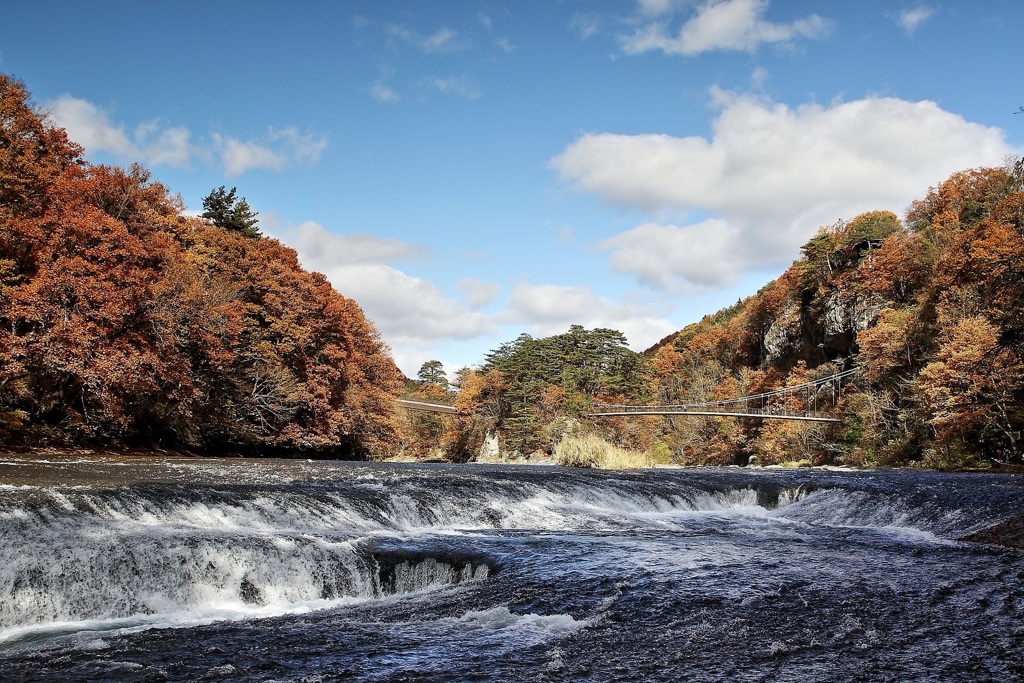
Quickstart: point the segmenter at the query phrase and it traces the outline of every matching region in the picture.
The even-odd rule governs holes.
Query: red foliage
[[[181,215],[181,205],[139,165],[127,170],[85,164],[77,159],[78,149],[28,107],[23,88],[0,75],[0,327],[0,425],[5,425],[8,439],[46,439],[110,444],[157,443],[177,447],[301,448],[328,454],[384,454],[397,442],[393,402],[403,379],[376,331],[355,303],[334,291],[322,275],[303,271],[294,251],[273,240],[248,238]]]

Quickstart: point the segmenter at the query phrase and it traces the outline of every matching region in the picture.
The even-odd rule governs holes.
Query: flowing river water
[[[1024,478],[1003,474],[943,474],[925,471],[869,471],[697,469],[602,472],[549,467],[83,457],[0,456],[0,681],[1024,681],[1024,550],[965,539],[1022,515]]]

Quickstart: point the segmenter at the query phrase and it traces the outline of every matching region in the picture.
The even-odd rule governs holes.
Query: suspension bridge
[[[682,404],[660,405],[592,404],[591,417],[607,417],[649,415],[673,416],[680,415],[735,417],[824,422],[842,422],[835,411],[842,388],[843,380],[858,372],[858,367],[812,381],[772,391],[725,400]]]
[[[396,399],[395,403],[399,407],[414,411],[439,413],[444,414],[459,414],[459,410],[453,406],[449,405],[429,403],[404,399]]]
[[[822,422],[842,422],[835,411],[842,390],[843,380],[858,372],[861,368],[854,368],[822,378],[772,391],[725,400],[682,404],[642,405],[593,403],[588,417],[612,417],[649,415],[672,416],[692,415],[697,416],[735,417]],[[396,399],[396,406],[410,410],[457,415],[462,413],[454,406],[401,399]]]

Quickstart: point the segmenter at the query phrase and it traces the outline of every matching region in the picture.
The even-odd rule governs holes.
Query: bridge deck
[[[588,413],[589,417],[601,417],[643,415],[669,416],[676,415],[716,416],[723,417],[739,417],[804,421],[831,422],[842,422],[838,418],[831,416],[808,414],[794,414],[762,412],[736,412],[669,409],[660,409],[655,407],[626,410]]]
[[[406,409],[445,414],[459,414],[459,410],[453,406],[400,399],[396,399],[396,405]]]

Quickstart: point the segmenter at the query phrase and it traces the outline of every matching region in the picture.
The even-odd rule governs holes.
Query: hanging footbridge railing
[[[460,412],[456,407],[443,404],[436,404],[418,401],[403,399],[396,399],[395,403],[399,407],[411,410],[423,412],[429,412],[445,414],[460,414]]]
[[[772,391],[725,400],[683,404],[656,405],[592,404],[590,417],[604,417],[646,415],[674,416],[679,415],[738,417],[826,422],[841,422],[836,409],[844,380],[858,372],[861,368],[854,368],[826,377]]]

